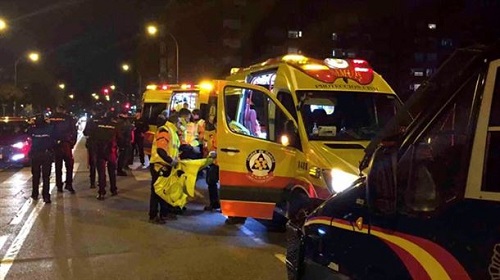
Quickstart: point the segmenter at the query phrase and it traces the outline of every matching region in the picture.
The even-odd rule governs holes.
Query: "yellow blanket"
[[[176,168],[173,168],[171,174],[167,177],[160,176],[157,180],[154,185],[155,192],[164,200],[171,205],[175,207],[184,207],[187,203],[188,196],[190,197],[194,197],[195,191],[196,180],[199,170],[213,162],[212,158],[204,158],[206,159],[188,160],[181,160]]]

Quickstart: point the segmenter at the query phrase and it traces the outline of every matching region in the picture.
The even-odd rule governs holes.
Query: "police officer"
[[[32,179],[32,199],[37,200],[39,195],[40,174],[42,174],[43,187],[42,188],[42,195],[44,203],[51,203],[49,190],[51,167],[54,157],[55,140],[53,127],[49,124],[49,120],[42,114],[36,116],[34,123],[28,130],[28,134],[32,140],[32,146],[30,152]]]
[[[99,187],[97,199],[100,200],[104,200],[106,192],[106,168],[109,176],[110,188],[113,197],[118,194],[116,183],[117,151],[117,141],[119,141],[120,136],[115,111],[110,111],[102,118],[97,121],[97,125],[90,132],[90,136],[93,140],[95,147],[98,178],[98,187]]]
[[[65,109],[62,105],[56,106],[56,113],[50,118],[50,122],[53,123],[56,142],[55,155],[55,169],[56,185],[58,192],[63,192],[62,171],[62,166],[64,161],[66,173],[65,189],[74,194],[75,190],[73,188],[73,174],[74,160],[72,151],[77,139],[77,128],[75,119],[66,113]]]
[[[178,163],[178,157],[180,142],[177,132],[176,124],[178,120],[177,114],[174,111],[163,125],[160,125],[154,138],[151,153],[150,166],[150,170],[152,178],[151,183],[150,208],[149,213],[149,221],[153,223],[164,224],[166,219],[176,219],[172,206],[167,203],[159,196],[155,192],[154,185],[159,176],[169,176],[173,166],[174,168]],[[164,115],[157,118],[161,121],[165,115],[165,113],[161,113]],[[160,213],[158,214],[158,209]]]
[[[128,176],[124,169],[128,169],[129,157],[131,157],[132,148],[133,126],[128,117],[127,112],[123,112],[119,115],[118,128],[120,135],[118,143],[119,152],[118,153],[117,176]]]
[[[96,129],[98,124],[99,120],[102,116],[96,108],[92,108],[90,116],[87,121],[83,133],[87,138],[86,139],[87,156],[89,169],[90,188],[96,188],[96,175],[97,171],[96,166],[97,161],[96,156],[96,152],[95,139],[91,136],[91,132]]]
[[[146,121],[142,116],[142,114],[141,110],[137,110],[134,122],[135,129],[134,130],[134,147],[137,151],[141,165],[143,166],[145,165],[144,144],[144,134],[148,131],[149,127]]]

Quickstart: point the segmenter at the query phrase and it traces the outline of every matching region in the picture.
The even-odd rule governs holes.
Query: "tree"
[[[2,115],[4,116],[7,114],[11,115],[10,114],[14,113],[14,108],[18,102],[22,100],[25,96],[24,92],[19,89],[12,84],[8,83],[2,83],[4,84],[0,84],[0,102],[2,106]]]

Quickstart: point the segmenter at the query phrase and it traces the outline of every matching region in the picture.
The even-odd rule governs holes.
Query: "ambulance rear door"
[[[218,97],[217,106],[217,159],[220,169],[220,194],[222,213],[227,216],[272,219],[276,203],[283,201],[284,189],[292,183],[296,174],[297,165],[296,158],[301,146],[297,130],[297,125],[294,119],[272,93],[262,87],[242,83],[223,81],[215,81],[215,89]]]

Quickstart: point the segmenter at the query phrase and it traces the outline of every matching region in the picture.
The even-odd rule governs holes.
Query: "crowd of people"
[[[118,196],[117,176],[127,176],[135,157],[138,156],[141,166],[145,168],[146,161],[144,151],[145,134],[149,128],[147,121],[142,117],[140,110],[136,112],[134,118],[130,118],[127,113],[114,110],[102,111],[94,107],[91,111],[82,134],[86,137],[87,161],[91,189],[97,188],[97,200],[105,200],[109,181],[110,196]],[[168,220],[175,219],[184,209],[170,205],[155,193],[154,183],[161,176],[168,177],[181,160],[209,158],[215,159],[215,116],[210,116],[206,122],[200,118],[200,109],[192,110],[181,108],[177,111],[164,111],[158,116],[157,129],[152,145],[149,167],[151,175],[151,185],[149,221],[153,223],[162,224]],[[74,194],[73,181],[73,149],[77,141],[77,127],[75,119],[68,114],[63,106],[59,106],[50,118],[45,114],[37,115],[28,131],[33,141],[30,157],[32,165],[33,182],[32,199],[38,199],[40,181],[42,177],[42,195],[45,202],[50,204],[49,181],[52,163],[55,162],[57,192],[67,191]],[[218,194],[218,168],[215,160],[198,176],[204,176],[208,186],[210,201],[204,210],[209,211],[220,209]],[[66,170],[66,177],[63,183],[62,172],[63,165]]]

